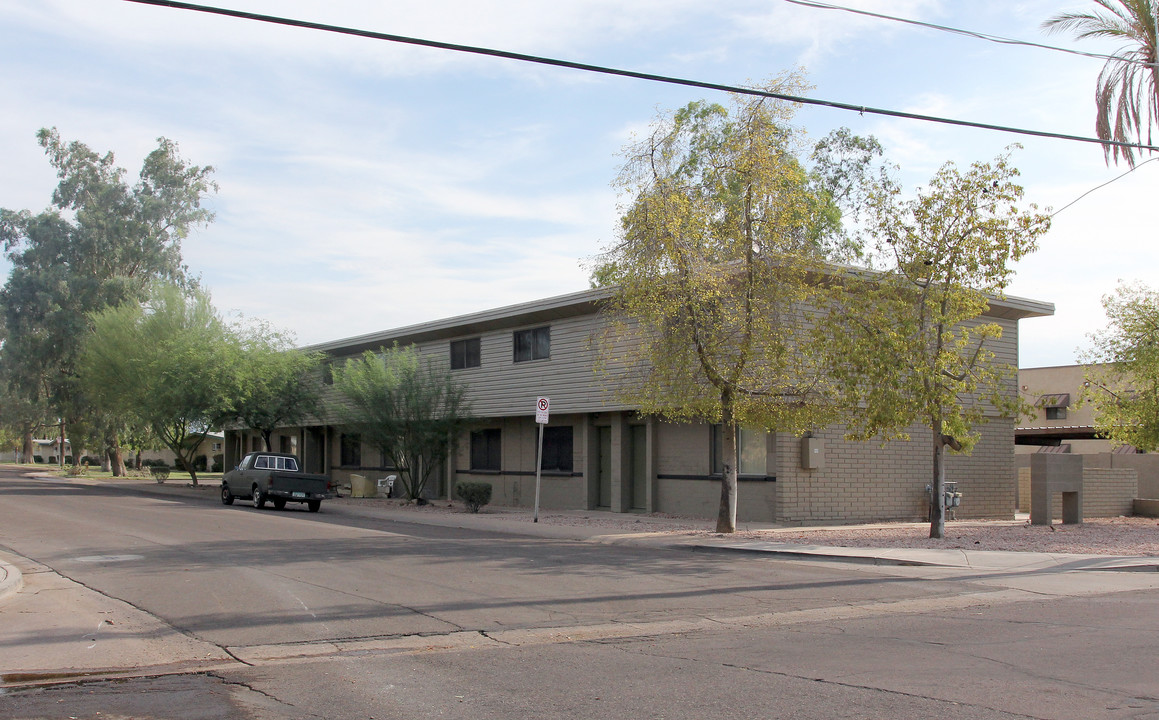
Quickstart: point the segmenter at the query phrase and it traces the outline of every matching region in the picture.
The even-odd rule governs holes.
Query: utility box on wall
[[[801,468],[807,470],[820,469],[824,468],[824,443],[821,438],[806,437],[801,439]]]

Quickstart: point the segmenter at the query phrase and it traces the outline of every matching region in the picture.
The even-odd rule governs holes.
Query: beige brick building
[[[413,344],[430,360],[447,364],[467,386],[477,424],[456,441],[456,450],[430,491],[433,497],[449,497],[455,483],[466,480],[491,483],[496,505],[529,506],[534,502],[537,432],[534,414],[536,397],[550,397],[551,417],[546,427],[541,502],[543,509],[606,509],[617,512],[652,512],[715,518],[720,498],[719,429],[706,424],[676,424],[643,417],[618,402],[614,389],[595,373],[596,341],[604,322],[597,309],[609,291],[598,289],[313,346],[337,363],[371,349]],[[927,429],[912,428],[912,442],[847,442],[840,427],[831,427],[805,440],[784,432],[741,430],[738,520],[806,523],[925,518],[932,468],[932,443]],[[949,457],[946,479],[957,482],[964,498],[957,517],[1011,518],[1015,505],[1014,420],[995,417],[981,429],[982,439],[971,454]],[[391,473],[377,453],[343,430],[334,414],[305,427],[286,428],[275,434],[274,448],[301,454],[306,470],[327,473],[342,484],[354,473],[377,479]],[[1052,304],[1009,297],[992,303],[987,318],[1001,324],[1004,336],[993,348],[999,360],[1016,367],[1018,320],[1052,314]],[[253,432],[230,430],[225,438],[227,468],[260,444]],[[1018,392],[1012,377],[1008,392]]]

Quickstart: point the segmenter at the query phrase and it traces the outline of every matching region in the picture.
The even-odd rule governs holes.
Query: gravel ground
[[[653,514],[631,514],[540,511],[540,522],[545,524],[605,528],[610,533],[663,533],[677,536],[716,537],[842,547],[865,547],[985,550],[1135,556],[1159,556],[1159,518],[1125,517],[1088,519],[1080,525],[1031,526],[1029,522],[999,521],[993,522],[947,521],[945,540],[930,540],[928,523],[894,523],[841,527],[773,527],[753,529],[745,523],[738,523],[738,532],[729,537],[713,532],[714,522],[701,519]],[[460,504],[441,501],[419,507],[395,499],[338,499],[338,502],[383,505],[414,512],[466,513]],[[531,513],[524,509],[515,510],[486,506],[479,514],[511,521],[532,521]]]
[[[746,533],[738,533],[738,537],[753,537],[784,542],[845,547],[866,547],[991,550],[1002,551],[1088,554],[1125,556],[1159,556],[1159,520],[1139,517],[1092,518],[1079,525],[1034,526],[1026,523],[981,523],[947,522],[944,540],[929,539],[929,525],[900,524],[860,528],[849,528]]]

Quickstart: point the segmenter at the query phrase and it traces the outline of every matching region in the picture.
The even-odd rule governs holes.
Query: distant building
[[[1098,392],[1098,389],[1089,389],[1084,386],[1086,365],[1069,365],[1019,369],[1019,390],[1021,398],[1036,409],[1033,416],[1021,418],[1015,430],[1016,453],[1021,455],[1042,452],[1089,454],[1107,453],[1134,454],[1137,450],[1130,446],[1116,446],[1108,440],[1097,437],[1094,426],[1094,407],[1091,403],[1079,404],[1084,392]]]

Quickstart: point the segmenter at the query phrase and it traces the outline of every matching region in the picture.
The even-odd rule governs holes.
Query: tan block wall
[[[933,448],[928,429],[912,428],[911,440],[886,443],[845,441],[842,428],[836,427],[814,435],[825,442],[824,467],[816,470],[801,470],[800,439],[787,434],[778,435],[777,521],[811,523],[836,522],[865,522],[881,520],[922,520],[928,517],[928,495],[925,488],[933,481]],[[982,437],[970,455],[947,455],[947,481],[957,481],[964,500],[955,515],[959,518],[1009,518],[1014,515],[1015,485],[1012,420],[997,419],[980,428]]]
[[[1116,469],[1093,467],[1085,467],[1083,474],[1083,516],[1089,518],[1115,517],[1133,514],[1133,502],[1138,494],[1138,475],[1134,469]],[[1061,502],[1055,502],[1055,512],[1061,513]]]
[[[1083,471],[1083,516],[1089,518],[1114,517],[1133,514],[1133,501],[1138,496],[1139,482],[1138,475],[1134,469],[1116,469],[1086,465]],[[1017,470],[1019,493],[1018,511],[1030,513],[1031,481],[1031,472],[1029,467],[1022,467]],[[1060,498],[1057,493],[1052,506],[1056,520],[1061,519],[1062,506]]]

